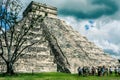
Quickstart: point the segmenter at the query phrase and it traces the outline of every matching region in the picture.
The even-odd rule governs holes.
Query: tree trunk
[[[7,65],[7,69],[6,74],[9,75],[13,75],[14,74],[13,63],[11,62],[6,63]]]

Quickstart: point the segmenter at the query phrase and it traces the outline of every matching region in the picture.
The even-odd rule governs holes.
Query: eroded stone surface
[[[74,31],[72,27],[66,24],[65,21],[55,18],[56,14],[53,16],[55,17],[49,16],[48,15],[40,25],[39,19],[34,25],[34,28],[29,32],[31,32],[28,37],[29,39],[29,41],[22,46],[27,45],[33,42],[40,41],[40,42],[43,41],[42,43],[38,43],[30,47],[24,51],[19,60],[15,63],[14,67],[16,72],[33,72],[31,71],[38,72],[51,72],[62,71],[58,69],[60,69],[64,70],[68,69],[70,72],[75,73],[77,68],[80,66],[101,66],[99,65],[114,66],[118,64],[118,63],[117,59],[115,59],[104,53],[103,50],[98,47],[93,43],[88,41],[86,37],[83,36],[76,31]],[[27,13],[24,12],[24,16],[25,15],[32,16],[33,13],[35,18],[36,17],[39,15],[45,16],[43,14],[39,14],[37,13],[41,11],[37,8],[33,8],[35,9],[31,12]],[[20,22],[20,25],[24,22],[26,21],[26,25],[27,25],[31,24],[27,16],[26,16],[22,19],[24,20]],[[0,69],[2,71],[0,72],[5,71],[5,66],[3,61],[1,59],[1,65]],[[36,3],[38,8],[41,5],[38,3]],[[53,10],[57,11],[55,10],[57,9],[52,7],[52,10]],[[17,29],[18,29],[19,32],[19,26]],[[57,65],[61,64],[60,65],[60,66]],[[33,6],[35,7],[34,4]],[[43,9],[42,7],[41,9]],[[45,32],[46,31],[48,32]]]

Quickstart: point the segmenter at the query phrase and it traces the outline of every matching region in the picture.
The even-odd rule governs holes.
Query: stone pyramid
[[[76,73],[79,66],[98,66],[103,65],[110,66],[114,66],[118,64],[118,60],[113,58],[107,54],[104,53],[103,50],[98,47],[93,43],[88,41],[87,38],[81,35],[76,31],[74,31],[72,27],[66,24],[65,21],[61,20],[57,18],[57,8],[44,4],[33,2],[31,2],[29,6],[26,9],[23,14],[24,16],[23,20],[19,23],[21,24],[26,21],[27,21],[27,25],[31,24],[28,19],[27,16],[28,15],[30,16],[34,14],[34,17],[36,17],[40,15],[43,16],[45,16],[46,11],[48,14],[47,16],[42,23],[39,22],[39,18],[37,21],[36,19],[36,24],[35,24],[33,29],[31,30],[31,34],[29,34],[30,38],[31,38],[29,42],[24,45],[31,43],[35,41],[43,41],[42,43],[38,43],[30,47],[23,52],[24,56],[23,54],[20,59],[16,62],[15,67],[15,71],[18,72],[33,72],[31,71],[38,72],[57,72],[55,71],[62,72],[67,72]],[[1,68],[2,69],[4,66],[1,67]]]

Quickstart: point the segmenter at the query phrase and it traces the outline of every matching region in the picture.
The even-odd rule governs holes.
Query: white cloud
[[[101,40],[103,41],[97,40],[98,41],[94,40],[93,42],[96,42],[94,43],[103,49],[107,50],[111,50],[115,53],[117,53],[113,55],[118,55],[118,53],[120,57],[119,51],[120,53],[120,46],[117,45],[113,43],[108,41],[109,40]]]
[[[65,20],[69,24],[76,30],[80,32],[80,34],[81,34],[87,37],[90,41],[94,42],[100,47],[104,49],[108,49],[113,50],[114,53],[115,51],[115,55],[119,55],[119,59],[120,57],[120,42],[119,44],[120,40],[120,34],[119,36],[120,29],[119,24],[120,26],[120,8],[119,11],[114,14],[111,16],[103,16],[100,18],[95,20],[94,27],[90,27],[90,29],[86,31],[84,26],[87,24],[90,25],[87,18],[87,20],[83,19],[85,20],[76,20],[73,16],[59,17]],[[69,8],[74,11],[74,10],[77,11],[82,11],[86,13],[86,11],[88,12],[92,10],[97,9],[101,7],[103,8],[105,7],[104,5],[100,6],[95,5],[91,5],[91,1],[93,0],[69,0],[71,1],[63,0],[58,0],[60,1],[56,0],[33,0],[35,1],[43,3],[46,3],[50,5],[55,6],[60,9],[60,8],[67,7],[69,10]],[[27,1],[29,0],[22,0],[25,5],[25,6],[29,4],[31,0]],[[116,1],[118,4],[119,6],[120,1],[118,0],[113,0]]]
[[[115,53],[111,55],[117,55],[117,58],[120,58],[120,42],[119,44],[120,38],[120,34],[119,36],[120,29],[119,24],[120,26],[120,21],[118,20],[113,20],[107,17],[102,18],[95,20],[94,27],[90,27],[90,29],[89,30],[85,30],[85,27],[83,27],[87,24],[89,24],[88,20],[81,20],[83,21],[79,20],[79,21],[77,20],[73,17],[59,17],[65,20],[69,25],[73,25],[71,26],[76,30],[80,32],[80,34],[84,35],[85,36],[91,41],[95,43],[95,44],[103,49],[107,50],[111,50]]]

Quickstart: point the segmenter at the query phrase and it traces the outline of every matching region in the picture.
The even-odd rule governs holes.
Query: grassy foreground
[[[95,76],[89,76],[85,77],[79,76],[76,74],[72,74],[58,73],[34,73],[33,75],[28,73],[24,74],[26,73],[20,73],[22,74],[18,74],[16,75],[11,77],[9,76],[4,76],[4,78],[1,74],[0,76],[0,80],[120,80],[120,76],[116,76],[114,75],[101,77]]]

